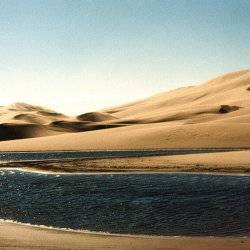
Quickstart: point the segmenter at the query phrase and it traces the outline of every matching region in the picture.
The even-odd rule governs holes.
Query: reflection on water
[[[189,174],[148,174],[92,175],[52,175],[29,173],[14,171],[0,171],[0,219],[11,219],[26,223],[39,224],[57,227],[119,233],[145,234],[160,235],[215,235],[219,236],[232,235],[250,235],[250,176],[230,176]]]

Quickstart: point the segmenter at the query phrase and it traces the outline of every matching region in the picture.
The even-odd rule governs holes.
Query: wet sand
[[[184,155],[160,156],[136,157],[131,157],[100,159],[73,159],[40,161],[20,162],[1,163],[0,168],[18,168],[24,170],[30,170],[52,172],[64,172],[68,173],[87,172],[110,172],[129,171],[178,172],[214,172],[237,173],[250,173],[250,150],[243,150],[243,151],[212,153],[207,153]]]
[[[33,249],[82,249],[86,250],[95,249],[118,249],[122,250],[133,249],[142,249],[151,250],[156,249],[177,250],[206,250],[210,249],[217,250],[234,250],[236,249],[241,250],[250,249],[250,238],[233,237],[235,238],[227,237],[175,237],[139,236],[99,234],[68,231],[38,227],[36,226],[30,226],[8,222],[0,221],[0,249],[26,249],[24,250]]]
[[[166,237],[117,235],[88,233],[59,230],[0,221],[0,249],[82,249],[86,250],[95,249],[142,249],[151,250],[155,249],[178,250],[225,250],[239,250],[250,249],[250,237],[245,238],[237,237]],[[250,172],[250,151],[240,151],[236,152],[230,152],[176,156],[138,157],[103,159],[77,159],[54,161],[20,162],[0,164],[2,168],[19,168],[23,170],[29,170],[70,173],[83,172],[95,172],[102,171],[106,172],[115,171],[151,171],[178,172],[182,171],[189,172],[213,172],[244,173]]]

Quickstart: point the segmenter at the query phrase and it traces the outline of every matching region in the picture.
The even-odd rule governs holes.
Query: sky
[[[122,104],[147,97],[160,92],[169,90],[182,86],[197,84],[225,73],[250,68],[250,0],[170,0],[160,1],[146,0],[131,1],[107,0],[100,1],[40,0],[0,0],[0,105],[6,105],[15,102],[23,102],[48,107],[57,111],[72,115],[93,111]]]

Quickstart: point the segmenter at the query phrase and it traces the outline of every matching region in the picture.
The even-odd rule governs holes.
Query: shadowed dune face
[[[43,126],[44,125],[30,124],[0,124],[0,138],[2,141],[7,140],[21,139],[35,137],[47,136],[54,135],[58,134],[58,133],[48,130],[47,127]]]
[[[219,110],[219,113],[223,114],[232,112],[237,110],[241,108],[237,106],[222,105],[221,106]]]
[[[73,132],[89,131],[94,130],[105,129],[119,127],[123,125],[117,124],[113,124],[97,123],[93,123],[77,121],[55,121],[48,125],[52,128],[55,129],[55,128],[64,129],[64,131]]]
[[[40,115],[54,117],[65,117],[65,115],[63,115],[63,114],[51,111],[39,110],[41,111],[37,111],[37,114]]]
[[[181,88],[156,95],[144,100],[97,112],[86,113],[75,117],[69,117],[53,111],[26,104],[17,104],[6,107],[0,107],[0,124],[8,123],[12,126],[29,125],[31,129],[18,127],[18,132],[23,129],[27,132],[18,134],[5,125],[0,128],[0,140],[34,137],[41,136],[45,138],[28,140],[13,141],[17,148],[29,150],[35,141],[39,143],[36,149],[72,149],[135,148],[180,147],[250,147],[250,70],[245,70],[224,75],[196,86]],[[0,148],[9,149],[8,142],[2,142]],[[36,132],[28,132],[34,130],[33,125],[37,125]],[[62,134],[50,137],[46,136],[55,134]]]
[[[22,103],[17,103],[4,107],[0,107],[0,141],[7,140],[22,139],[27,138],[40,137],[60,134],[77,132],[81,132],[93,130],[107,129],[116,127],[123,126],[122,124],[117,124],[107,123],[107,121],[111,121],[116,119],[114,116],[107,114],[99,112],[86,113],[77,117],[69,117],[60,113],[37,106],[33,106],[28,104]]]
[[[87,113],[77,116],[77,119],[81,121],[96,122],[100,122],[114,120],[117,118],[107,113],[95,112],[89,112],[91,113]]]
[[[4,107],[0,107],[0,140],[10,140],[37,137],[47,136],[60,134],[61,132],[48,128],[47,124],[51,122],[60,117],[60,119],[65,116],[50,110],[48,110],[38,106],[33,106],[28,104],[22,103],[17,103]]]

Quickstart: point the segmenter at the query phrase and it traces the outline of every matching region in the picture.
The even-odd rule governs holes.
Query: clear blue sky
[[[190,84],[194,84],[227,72],[250,68],[250,0],[207,0],[137,1],[133,0],[129,1],[107,0],[100,1],[24,0],[0,0],[0,99],[1,105],[19,101],[46,106],[64,112],[73,114],[89,111],[138,99],[163,91]]]

